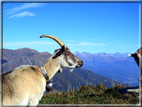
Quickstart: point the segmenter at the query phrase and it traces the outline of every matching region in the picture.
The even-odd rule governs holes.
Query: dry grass
[[[126,93],[122,95],[116,90],[124,88],[126,88],[120,84],[116,85],[115,87],[113,86],[112,88],[108,88],[101,84],[100,84],[95,87],[91,86],[86,86],[78,87],[80,88],[76,91],[75,92],[71,90],[67,92],[57,92],[59,91],[50,92],[41,99],[40,104],[137,104],[139,103],[138,94],[136,93]]]

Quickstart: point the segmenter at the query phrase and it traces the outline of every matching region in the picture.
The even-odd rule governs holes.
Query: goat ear
[[[65,46],[62,46],[60,52],[61,55],[65,50]]]

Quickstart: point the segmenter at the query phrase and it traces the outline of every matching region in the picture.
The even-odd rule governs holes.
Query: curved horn
[[[44,37],[48,37],[56,41],[61,47],[64,46],[66,48],[65,44],[58,38],[54,36],[50,35],[43,35],[41,36],[40,37],[40,38]]]

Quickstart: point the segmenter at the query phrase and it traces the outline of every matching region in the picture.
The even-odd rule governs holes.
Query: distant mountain
[[[81,59],[83,60],[84,64],[82,67],[82,68],[87,69],[94,72],[95,73],[109,78],[112,79],[119,81],[126,84],[127,83],[128,83],[132,86],[137,86],[138,84],[139,73],[139,69],[136,63],[132,57],[128,57],[127,54],[129,53],[123,53],[123,54],[118,52],[113,54],[104,53],[106,52],[92,54],[84,52],[83,53],[75,52],[75,55]]]
[[[46,52],[41,52],[38,54],[36,54],[31,57],[34,57],[38,59],[40,59],[44,64],[52,55],[50,53]]]
[[[27,48],[23,48],[15,50],[3,49],[3,57],[8,60],[5,60],[8,62],[4,63],[3,64],[3,73],[7,72],[8,71],[12,70],[17,67],[21,65],[36,65],[40,67],[51,57],[51,54],[47,52],[41,52],[41,53],[35,50]],[[11,53],[8,53],[9,52]]]
[[[119,58],[126,58],[128,56],[126,55],[131,53],[124,53],[117,52],[113,54],[112,55]]]
[[[14,50],[8,49],[3,49],[3,59],[10,60],[14,59],[21,58],[21,56],[25,56],[29,57],[34,55],[39,54],[39,52],[35,50],[27,48],[23,48]]]
[[[112,80],[94,73],[91,71],[80,68],[76,69],[72,72],[68,71],[70,70],[66,68],[63,69],[63,74],[61,74],[57,73],[53,78],[51,81],[54,83],[54,90],[65,91],[69,90],[69,88],[73,88],[73,86],[75,90],[79,87],[85,85],[92,85],[94,86],[99,84],[100,82],[108,87],[110,87],[117,84],[120,84],[120,82]],[[39,52],[35,50],[27,48],[21,48],[23,49],[14,50],[4,49],[3,54],[4,58],[8,61],[5,63],[3,63],[3,73],[7,72],[14,69],[15,68],[21,65],[36,65],[40,67],[51,57],[51,54],[47,52]],[[7,53],[10,52],[9,54]]]
[[[5,73],[5,72],[13,70],[13,69],[22,65],[36,65],[40,67],[44,64],[43,62],[35,57],[31,57],[23,56],[20,58],[18,58],[14,60],[10,60],[6,63],[3,64],[3,73]]]

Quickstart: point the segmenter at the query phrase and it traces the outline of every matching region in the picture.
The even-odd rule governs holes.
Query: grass
[[[50,92],[46,95],[43,96],[39,103],[40,104],[139,104],[138,94],[136,93],[129,93],[121,94],[116,90],[121,89],[126,87],[121,85],[122,84],[117,85],[114,87],[108,88],[101,84],[100,84],[95,87],[91,86],[85,86],[79,87],[79,89],[78,90],[74,92],[75,91],[70,90],[67,92],[60,92],[56,91]]]

